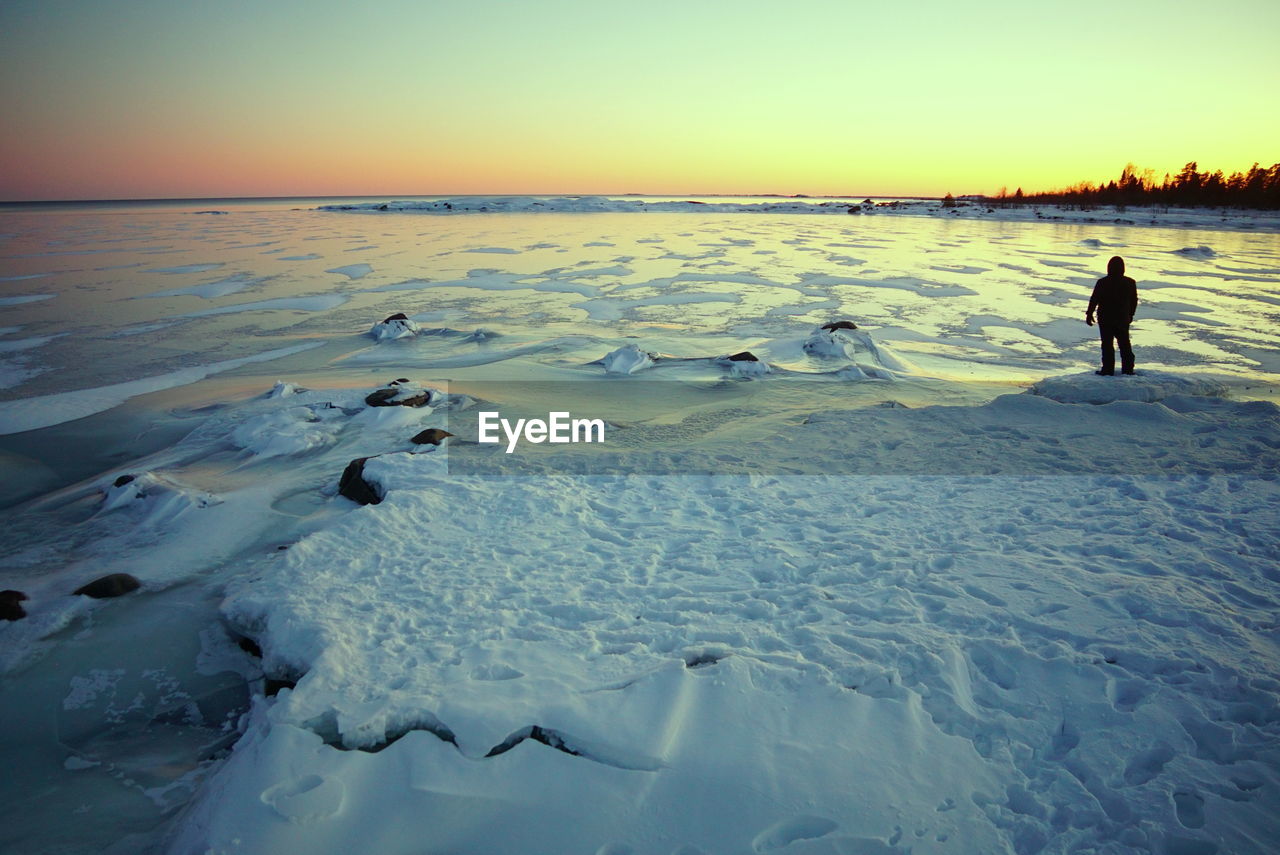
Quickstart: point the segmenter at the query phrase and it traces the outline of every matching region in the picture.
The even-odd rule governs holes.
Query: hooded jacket
[[[1089,302],[1088,313],[1097,312],[1098,323],[1103,326],[1116,327],[1127,327],[1132,321],[1138,302],[1135,280],[1124,275],[1125,268],[1123,259],[1117,256],[1110,259],[1106,276],[1097,281]]]

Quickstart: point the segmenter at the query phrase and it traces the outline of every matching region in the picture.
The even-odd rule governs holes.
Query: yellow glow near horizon
[[[843,0],[624,3],[605,0],[431,2],[386,0],[359,7],[331,0],[209,4],[135,0],[10,0],[0,8],[0,199],[486,193],[763,193],[917,195],[1045,189],[1115,177],[1127,161],[1163,174],[1190,160],[1229,172],[1280,160],[1280,113],[1271,106],[1280,83],[1280,61],[1271,44],[1280,32],[1280,5],[1261,0],[1225,0],[1211,7],[1146,0],[1028,4],[996,0],[966,6],[934,0],[886,8]]]

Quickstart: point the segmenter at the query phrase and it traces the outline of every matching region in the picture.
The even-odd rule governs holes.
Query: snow
[[[655,355],[640,349],[636,344],[627,344],[605,355],[600,361],[608,374],[616,374],[629,375],[650,367],[654,364]]]
[[[1279,708],[1271,663],[1252,656],[1273,603],[1280,409],[1190,396],[1163,403],[1067,404],[1019,393],[980,407],[880,408],[822,413],[747,448],[732,438],[676,455],[675,472],[729,453],[748,463],[767,449],[775,472],[816,460],[829,475],[546,477],[491,481],[450,477],[447,454],[382,454],[372,475],[386,491],[381,505],[356,509],[292,546],[271,573],[236,583],[223,608],[230,625],[263,643],[267,669],[302,677],[297,686],[256,709],[245,740],[213,779],[171,851],[250,840],[336,853],[363,836],[382,852],[412,852],[424,827],[442,848],[491,852],[590,851],[625,845],[638,852],[758,850],[821,839],[821,851],[998,851],[1026,846],[1140,848],[1193,838],[1170,791],[1190,793],[1212,805],[1214,836],[1232,851],[1275,822],[1260,791],[1280,784],[1267,723]],[[1274,446],[1232,442],[1229,437],[1270,436]],[[839,462],[853,436],[858,460]]]
[[[405,317],[389,317],[388,319],[378,322],[371,327],[369,334],[377,341],[397,340],[417,335],[421,330],[420,326],[412,319]]]
[[[0,845],[37,851],[633,853],[1267,853],[1280,833],[1280,700],[1275,629],[1280,535],[1280,357],[1273,327],[1276,243],[1269,219],[1167,212],[1156,228],[1079,221],[981,223],[1020,212],[833,205],[779,198],[747,211],[631,199],[524,207],[574,216],[531,216],[468,199],[470,219],[427,222],[413,215],[264,210],[251,218],[137,214],[122,253],[96,223],[51,218],[14,239],[23,258],[62,239],[70,252],[111,251],[148,269],[162,250],[183,279],[168,296],[216,299],[228,283],[253,281],[255,300],[184,317],[175,335],[169,302],[136,299],[157,281],[136,272],[58,271],[50,286],[74,311],[54,320],[40,304],[7,308],[1,348],[47,376],[0,403],[4,461],[24,498],[4,510],[2,587],[23,590],[27,618],[0,622],[0,665],[12,703],[0,704],[5,763],[24,774],[0,780]],[[1137,376],[1097,377],[1097,335],[1081,319],[1090,287],[1117,251],[1140,280]],[[476,443],[478,412],[541,418],[560,410],[608,420],[604,443],[505,449]],[[252,247],[274,242],[328,259],[358,249],[379,278],[370,289],[313,268],[280,277]],[[143,588],[111,601],[70,595],[81,584],[111,572],[134,573]],[[357,458],[384,501],[363,507],[337,494],[340,474]],[[366,395],[395,384],[401,399],[434,388],[429,406],[367,406]],[[198,267],[216,262],[236,274],[202,285]],[[411,443],[427,427],[455,434],[442,446]],[[375,321],[404,312],[400,331]]]
[[[103,486],[104,498],[99,513],[126,511],[136,518],[133,524],[137,527],[158,527],[171,524],[179,517],[191,511],[207,508],[222,501],[215,496],[182,486],[159,474],[151,472],[144,472],[136,475],[123,476]]]
[[[1030,388],[1030,392],[1064,403],[1080,403],[1103,404],[1118,401],[1158,402],[1175,395],[1219,396],[1226,393],[1225,384],[1210,376],[1178,375],[1160,371],[1142,369],[1134,375],[1099,376],[1091,372],[1068,376],[1047,378],[1037,382]]]
[[[339,427],[336,423],[343,411],[335,407],[313,407],[301,406],[259,416],[245,422],[232,431],[231,443],[260,457],[299,454],[332,443]]]

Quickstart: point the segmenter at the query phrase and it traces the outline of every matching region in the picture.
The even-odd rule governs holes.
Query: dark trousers
[[[1127,373],[1134,371],[1135,358],[1131,347],[1128,324],[1118,325],[1107,324],[1099,320],[1099,329],[1101,340],[1102,370],[1107,373],[1113,373],[1115,366],[1115,347],[1118,345],[1120,351],[1123,371]]]

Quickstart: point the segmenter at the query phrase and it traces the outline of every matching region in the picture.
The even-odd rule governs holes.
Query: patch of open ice
[[[195,318],[254,311],[285,310],[313,312],[325,311],[344,304],[349,300],[349,295],[319,295],[307,297],[290,297],[265,300],[199,310],[175,316],[182,318]]]
[[[155,268],[149,269],[144,272],[164,274],[181,274],[205,272],[223,267],[225,263],[219,262],[212,263],[202,263],[185,265],[163,268]]]
[[[321,346],[322,341],[281,348],[250,356],[182,369],[166,374],[105,386],[8,401],[0,409],[0,436],[42,428],[82,418],[111,409],[136,396],[197,382],[211,375],[236,369],[244,365],[278,359]]]
[[[57,333],[52,335],[38,336],[24,339],[10,340],[0,340],[0,353],[8,353],[29,350],[43,345],[66,334],[67,333]]]
[[[1091,372],[1046,378],[1035,383],[1028,391],[1033,394],[1064,403],[1104,404],[1119,401],[1156,402],[1178,395],[1219,396],[1225,394],[1225,386],[1213,378],[1195,375],[1177,375],[1159,371],[1141,369],[1134,375],[1099,376]]]
[[[194,296],[206,299],[214,299],[239,292],[249,287],[265,282],[270,277],[254,277],[245,273],[237,273],[216,281],[201,285],[160,291],[139,296],[146,298],[157,298],[177,296]]]
[[[0,297],[0,307],[16,305],[52,299],[56,294],[40,294],[38,295],[24,295]]]
[[[346,265],[326,270],[325,272],[338,274],[346,276],[351,280],[360,279],[366,276],[372,272],[372,266],[368,263],[358,263],[356,264]]]
[[[65,334],[65,332],[46,336],[38,336],[22,339],[0,341],[0,388],[11,388],[43,372],[48,369],[31,365],[28,357],[24,352],[41,346]],[[6,353],[15,355],[6,358]]]

